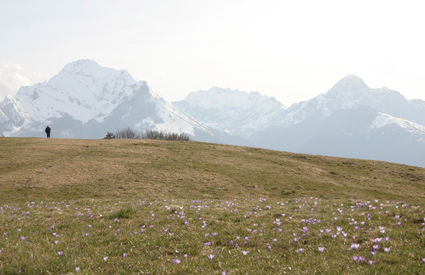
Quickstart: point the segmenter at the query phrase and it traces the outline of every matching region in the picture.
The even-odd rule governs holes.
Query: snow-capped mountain
[[[425,108],[425,102],[420,100],[407,100],[399,93],[386,88],[378,89],[370,89],[359,77],[349,76],[340,81],[326,93],[307,101],[295,104],[285,110],[279,122],[260,132],[256,132],[250,139],[255,145],[275,149],[297,152],[347,157],[361,158],[390,161],[414,165],[425,166],[425,126],[420,123],[424,120]]]
[[[14,98],[10,96],[6,96],[2,103],[0,101],[0,134],[6,135],[11,132],[15,131],[24,124],[25,120],[21,106],[16,102]]]
[[[366,106],[381,112],[412,121],[421,124],[425,125],[425,101],[419,100],[408,100],[398,92],[386,88],[374,89],[370,88],[358,77],[350,75],[337,82],[326,94],[322,94],[310,100],[294,104],[285,111],[284,119],[279,124],[287,126],[302,122],[311,118],[324,118],[332,114],[337,111],[345,109],[350,109],[356,106]]]
[[[90,60],[80,60],[66,65],[60,73],[46,82],[19,89],[15,99],[7,98],[2,104],[0,115],[3,135],[24,136],[44,136],[44,128],[48,125],[52,126],[52,137],[102,138],[107,132],[129,127],[135,130],[155,129],[170,132],[186,133],[193,138],[203,140],[216,141],[211,131],[175,108],[172,104],[166,101],[153,92],[144,81],[135,81],[128,72],[103,67]]]
[[[279,118],[284,106],[274,98],[265,96],[257,92],[245,92],[237,90],[214,87],[208,90],[193,92],[188,95],[184,100],[172,103],[181,110],[207,126],[218,129],[235,136],[247,137],[257,131],[263,130],[273,121]]]
[[[100,122],[122,101],[132,95],[133,90],[137,82],[132,78],[128,72],[101,67],[96,62],[89,60],[81,60],[67,64],[60,73],[52,78],[47,82],[19,89],[16,98],[23,108],[28,118],[32,120],[41,121],[45,121],[50,118],[59,118],[65,113],[82,122],[86,122],[92,119]]]
[[[192,93],[184,100],[174,104],[202,123],[214,128],[230,133],[233,137],[240,136],[245,139],[244,143],[233,142],[233,143],[287,151],[391,161],[415,165],[425,166],[425,102],[421,100],[407,100],[399,93],[388,88],[374,89],[370,88],[358,77],[349,75],[338,82],[326,93],[306,101],[294,104],[288,108],[283,108],[281,104],[273,99],[257,93],[246,93],[232,90],[215,88],[205,91]]]

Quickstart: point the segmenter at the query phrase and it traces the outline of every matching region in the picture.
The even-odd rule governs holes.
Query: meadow
[[[425,169],[383,162],[314,156],[205,143],[140,140],[85,140],[0,138],[0,274],[7,274],[298,274],[425,274]]]

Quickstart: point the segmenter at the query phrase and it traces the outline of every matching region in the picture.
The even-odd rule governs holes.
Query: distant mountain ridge
[[[236,90],[214,87],[208,90],[190,93],[184,100],[173,103],[176,107],[200,121],[209,127],[216,128],[236,136],[246,137],[255,132],[263,129],[271,121],[278,118],[284,107],[281,103],[274,98],[265,96],[257,92],[244,92]]]
[[[286,107],[274,98],[265,96],[257,92],[247,92],[216,87],[204,91],[192,92],[183,100],[171,104],[152,91],[145,81],[135,81],[128,72],[103,67],[90,60],[80,60],[68,64],[55,76],[48,81],[31,86],[20,88],[15,97],[8,96],[0,104],[0,135],[9,136],[25,136],[44,137],[44,127],[48,124],[53,128],[52,136],[70,138],[103,138],[107,132],[129,127],[139,131],[153,129],[187,134],[194,140],[249,146],[303,153],[382,160],[421,166],[425,168],[425,100],[408,100],[398,92],[385,88],[376,89],[368,87],[366,83],[357,76],[349,75],[339,81],[327,92],[311,99]]]
[[[336,156],[383,160],[421,166],[425,167],[425,101],[419,100],[407,100],[399,93],[387,88],[375,89],[369,88],[363,80],[356,76],[349,75],[338,82],[326,93],[305,101],[294,104],[287,108],[275,105],[271,108],[262,108],[261,104],[252,104],[251,109],[241,111],[238,107],[232,108],[232,104],[237,105],[233,99],[233,92],[229,92],[230,96],[223,95],[223,90],[211,96],[218,96],[225,97],[221,100],[232,102],[216,107],[212,104],[204,108],[202,104],[194,105],[192,97],[201,96],[203,92],[193,93],[184,100],[176,103],[177,106],[182,107],[185,112],[199,121],[226,131],[231,135],[239,135],[249,142],[250,146],[295,152]],[[261,126],[254,131],[243,132],[236,126],[223,128],[223,121],[232,121],[236,118],[249,118],[251,113],[266,109],[270,116],[255,117]],[[221,113],[220,120],[214,121],[209,113]],[[245,98],[249,98],[250,94],[245,92]],[[223,111],[223,106],[231,109]],[[244,102],[241,98],[238,102]],[[209,93],[215,92],[211,89]]]

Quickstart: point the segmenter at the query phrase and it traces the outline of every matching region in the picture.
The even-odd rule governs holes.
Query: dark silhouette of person
[[[48,125],[45,130],[47,137],[48,138],[50,138],[51,129]]]

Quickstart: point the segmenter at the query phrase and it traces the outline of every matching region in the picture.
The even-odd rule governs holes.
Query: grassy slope
[[[56,139],[0,138],[0,200],[5,202],[44,199],[115,198],[200,198],[212,198],[225,199],[239,197],[262,196],[270,198],[315,196],[324,198],[359,199],[378,198],[417,201],[425,201],[425,169],[383,162],[304,155],[250,148],[191,142],[174,142],[135,140],[76,140]]]
[[[381,162],[302,155],[248,148],[191,142],[174,142],[135,140],[85,140],[0,138],[0,274],[75,274],[79,269],[81,274],[221,274],[226,271],[230,274],[422,274],[425,267],[425,169]],[[352,259],[358,256],[365,257],[363,263]],[[359,249],[353,249],[352,244],[357,244]]]

